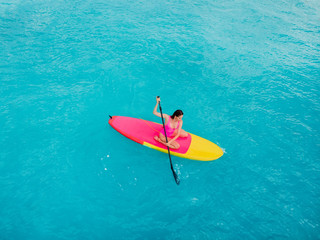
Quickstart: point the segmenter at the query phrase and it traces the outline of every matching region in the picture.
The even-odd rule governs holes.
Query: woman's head
[[[173,118],[177,117],[183,116],[183,114],[182,110],[177,110],[172,114],[171,119],[175,119]]]

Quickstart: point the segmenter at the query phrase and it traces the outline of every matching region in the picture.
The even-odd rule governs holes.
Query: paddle
[[[176,173],[173,168],[171,157],[169,146],[167,146],[169,159],[170,161],[171,169],[173,173],[173,175],[177,185],[179,185],[180,181],[177,174]],[[166,141],[167,144],[168,142],[167,135],[166,133],[164,121],[163,116],[161,105],[159,100],[159,107],[161,115],[162,122],[164,130]],[[158,95],[157,98],[160,98]]]

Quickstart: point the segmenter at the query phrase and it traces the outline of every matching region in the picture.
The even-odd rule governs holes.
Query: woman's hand
[[[160,101],[160,97],[158,96],[156,98],[158,104]]]

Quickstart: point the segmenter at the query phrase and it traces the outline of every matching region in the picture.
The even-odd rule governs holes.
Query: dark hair
[[[177,110],[172,114],[171,119],[174,119],[175,116],[178,117],[182,115],[183,115],[183,114],[182,110]]]

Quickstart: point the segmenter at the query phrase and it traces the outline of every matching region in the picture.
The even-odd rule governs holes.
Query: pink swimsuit
[[[167,136],[167,137],[171,137],[175,130],[178,129],[179,125],[179,121],[177,127],[175,128],[171,128],[170,124],[171,118],[170,116],[169,119],[166,125],[165,124],[165,128]],[[164,129],[163,128],[160,132],[162,134],[163,134],[164,137],[165,135]]]

